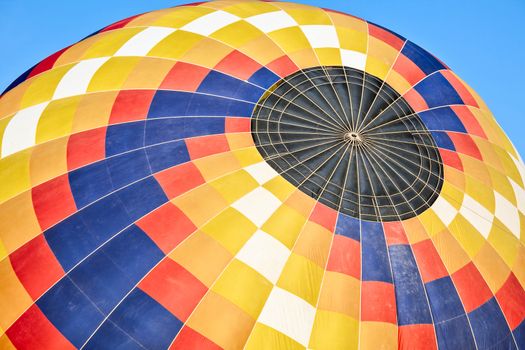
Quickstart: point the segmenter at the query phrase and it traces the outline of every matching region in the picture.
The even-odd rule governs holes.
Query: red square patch
[[[159,89],[188,91],[195,91],[199,86],[210,70],[206,68],[182,62],[177,62],[169,72],[160,86]]]
[[[487,139],[487,137],[483,129],[479,123],[477,119],[471,111],[468,106],[462,105],[455,105],[451,107],[452,109],[461,121],[467,130],[469,134],[478,136]]]
[[[334,232],[335,225],[337,218],[337,211],[319,202],[317,202],[310,216],[309,220],[314,222],[324,227],[330,231],[330,232]]]
[[[154,90],[121,90],[117,96],[113,106],[109,121],[109,124],[114,124],[131,121],[142,120],[146,118],[155,92]]]
[[[108,26],[101,30],[101,32],[122,28],[124,27],[130,22],[134,19],[140,15],[135,15],[119,21]]]
[[[421,111],[428,110],[429,108],[426,102],[423,98],[415,89],[412,89],[405,93],[403,97],[408,103],[415,112],[419,112]]]
[[[384,222],[383,225],[386,241],[388,246],[398,244],[408,244],[408,242],[405,231],[401,222]]]
[[[508,322],[511,329],[513,330],[520,325],[525,318],[525,291],[513,273],[510,273],[508,279],[496,294],[497,300]]]
[[[414,244],[412,247],[423,281],[423,283],[427,283],[437,279],[449,275],[433,243],[430,239],[425,240]]]
[[[67,174],[64,174],[35,187],[32,190],[32,199],[36,215],[43,231],[77,211],[76,205],[71,191]]]
[[[472,262],[471,262],[452,274],[452,278],[467,313],[470,312],[492,298],[492,293],[488,286],[481,275],[478,270]]]
[[[483,160],[480,152],[477,146],[473,140],[472,137],[466,134],[453,132],[446,132],[454,144],[456,151],[459,153],[465,154],[480,160]]]
[[[469,105],[478,108],[480,108],[475,99],[461,80],[457,77],[449,70],[444,70],[440,72],[448,81],[453,87],[459,95],[462,101],[464,101],[465,105]]]
[[[221,350],[222,348],[210,340],[194,330],[188,326],[184,326],[176,337],[174,341],[170,347],[170,350],[178,349],[183,350]]]
[[[283,78],[299,70],[298,66],[287,56],[283,56],[278,58],[266,65],[267,68],[278,75]]]
[[[240,117],[227,117],[225,120],[225,132],[228,133],[251,132],[251,120],[250,118]]]
[[[204,179],[196,166],[192,163],[188,162],[162,171],[154,175],[168,197],[170,199],[172,199],[183,193],[204,183]]]
[[[404,42],[402,39],[393,34],[388,31],[370,23],[368,23],[369,33],[372,36],[388,44],[397,50],[400,51],[403,46]]]
[[[334,235],[334,237],[327,266],[327,270],[342,273],[360,279],[361,271],[360,245],[358,241],[352,239],[341,235]]]
[[[464,170],[462,164],[461,160],[457,153],[454,151],[448,150],[440,147],[439,151],[444,164],[444,165],[452,167],[458,170],[462,171]]]
[[[213,135],[190,138],[184,139],[191,159],[193,160],[204,157],[214,154],[226,152],[230,150],[228,142],[224,134],[217,135]]]
[[[411,86],[415,85],[425,77],[426,75],[415,63],[408,58],[402,54],[400,54],[397,59],[393,67],[394,70],[402,76],[409,82]]]
[[[394,289],[394,285],[390,283],[374,281],[362,281],[361,298],[361,321],[369,321],[386,322],[396,324],[397,320],[395,294]]]
[[[182,211],[170,202],[168,202],[154,211],[145,216],[136,223],[157,245],[165,254],[169,254],[172,250],[190,234],[196,230],[196,227]]]
[[[433,324],[416,324],[414,325],[408,325],[400,326],[398,330],[398,341],[404,349],[437,349],[437,345],[435,332]]]
[[[76,349],[54,326],[45,316],[35,303],[5,332],[10,340],[17,349],[67,349]]]
[[[49,246],[43,235],[39,235],[21,247],[10,255],[10,260],[14,271],[21,282],[33,300],[37,299],[64,275],[64,271]]]
[[[54,65],[58,59],[64,52],[70,48],[70,46],[68,46],[54,53],[43,60],[32,69],[30,73],[27,77],[26,80],[43,72],[53,68]]]
[[[67,160],[68,170],[73,170],[83,166],[100,160],[105,157],[105,149],[106,127],[94,129],[71,135],[69,138],[67,148]]]
[[[140,282],[139,287],[141,289],[162,305],[180,320],[185,322],[207,291],[207,287],[188,271],[171,259],[165,259],[157,266]]]
[[[236,50],[234,50],[228,55],[218,63],[215,69],[235,77],[239,79],[246,80],[254,74],[257,70],[261,68],[261,65],[251,58],[244,54]]]

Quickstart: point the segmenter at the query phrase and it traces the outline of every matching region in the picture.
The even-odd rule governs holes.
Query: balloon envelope
[[[144,349],[331,349],[426,348],[454,349],[525,348],[524,163],[480,97],[440,60],[409,40],[378,25],[338,12],[294,3],[242,1],[214,1],[151,12],[117,22],[48,57],[20,76],[0,97],[0,347],[28,349],[95,348]]]

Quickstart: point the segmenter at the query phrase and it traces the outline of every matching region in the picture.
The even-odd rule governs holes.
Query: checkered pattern
[[[525,348],[525,165],[480,97],[437,58],[410,41],[386,29],[345,14],[299,4],[275,2],[216,1],[161,10],[122,20],[47,58],[17,79],[0,98],[0,347],[33,349],[130,347],[187,349],[296,348],[328,349],[371,348]],[[407,100],[433,134],[444,165],[443,188],[430,209],[404,222],[372,223],[348,217],[322,205],[292,186],[263,160],[252,141],[250,119],[254,106],[272,84],[298,70],[319,65],[342,65],[360,69],[385,81]]]

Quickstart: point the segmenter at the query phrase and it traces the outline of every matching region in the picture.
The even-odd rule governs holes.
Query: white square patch
[[[445,199],[439,195],[431,207],[436,214],[443,222],[447,227],[456,216],[458,212],[458,210]]]
[[[307,38],[313,48],[340,48],[340,45],[337,33],[335,27],[330,25],[302,25],[301,28],[303,32]]]
[[[277,176],[278,174],[267,162],[263,161],[246,167],[243,169],[246,171],[261,185],[267,182]]]
[[[219,10],[198,18],[187,24],[181,28],[182,30],[199,34],[204,36],[208,36],[213,33],[226,26],[240,20],[240,18],[234,15],[224,11]]]
[[[272,32],[277,30],[295,26],[297,26],[297,22],[287,13],[281,10],[279,11],[269,12],[253,16],[245,19],[249,23],[256,27],[263,32],[266,33]]]
[[[523,183],[525,183],[525,166],[521,160],[517,159],[512,155],[509,153],[510,158],[512,159],[515,164],[518,171],[519,172]]]
[[[513,204],[500,194],[498,192],[494,192],[495,196],[495,215],[511,232],[515,236],[519,239],[520,237],[520,219],[519,215],[518,210]]]
[[[114,56],[144,56],[155,46],[162,40],[175,31],[176,30],[172,28],[160,27],[149,27],[144,30],[138,33],[131,38],[116,52]]]
[[[277,209],[282,204],[280,200],[269,191],[262,187],[258,187],[233,203],[232,207],[239,211],[260,228]]]
[[[309,340],[315,317],[315,308],[304,300],[295,295],[280,288],[274,287],[268,298],[260,315],[257,321],[271,327],[286,335],[306,347],[308,346]]]
[[[466,194],[465,193],[462,205],[460,209],[461,215],[472,225],[487,239],[492,227],[493,219],[493,214],[478,202],[471,197]]]
[[[270,235],[258,229],[237,254],[237,259],[238,259],[254,269],[274,284],[275,284],[280,276],[286,262],[291,253],[289,249],[276,239]]]
[[[364,71],[366,66],[366,58],[367,58],[366,54],[357,51],[342,49],[340,51],[341,53],[341,57],[343,66],[345,66],[357,69]]]
[[[42,114],[49,102],[45,102],[21,110],[16,113],[8,123],[3,134],[1,156],[3,158],[17,152],[35,145],[37,125]]]
[[[517,203],[517,206],[519,210],[523,213],[525,213],[525,190],[515,182],[512,179],[508,178],[508,179],[510,183],[513,188]]]
[[[53,99],[58,99],[83,94],[86,92],[92,78],[101,66],[108,61],[109,57],[102,57],[98,58],[89,59],[79,62],[67,71],[60,81],[54,93]]]

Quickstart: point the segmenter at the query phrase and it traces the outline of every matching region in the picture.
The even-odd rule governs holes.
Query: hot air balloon
[[[0,98],[0,348],[5,349],[435,349],[525,349],[525,189],[525,169],[523,161],[481,98],[440,60],[411,41],[383,27],[343,13],[294,3],[224,0],[180,6],[134,16],[108,26],[41,61],[14,81]]]

